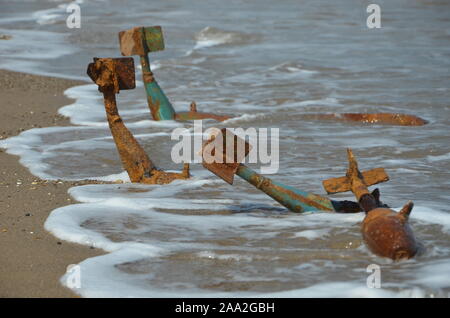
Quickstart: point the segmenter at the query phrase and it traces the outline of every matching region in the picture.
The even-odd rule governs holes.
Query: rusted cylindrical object
[[[387,208],[380,208],[378,204],[379,199],[369,192],[360,172],[355,158],[351,150],[348,149],[349,168],[347,173],[347,177],[351,184],[351,190],[355,195],[360,205],[365,210],[366,214],[361,226],[361,230],[364,241],[369,249],[375,254],[383,257],[387,257],[397,261],[403,259],[408,259],[416,255],[418,249],[418,245],[412,230],[408,222],[408,218],[413,206],[412,202],[407,203],[398,214],[394,210]]]
[[[154,165],[144,150],[124,124],[118,112],[116,103],[115,94],[112,90],[103,91],[104,97],[104,103],[110,130],[112,135],[121,159],[123,167],[127,172],[130,178],[131,182],[141,182],[143,177],[149,174],[149,172],[155,168]]]
[[[398,214],[391,209],[383,208],[377,208],[368,212],[361,225],[361,230],[365,243],[372,252],[377,255],[390,258],[396,261],[403,259],[408,259],[414,257],[418,250],[418,245],[411,227],[408,222],[408,216],[411,211],[413,206],[411,201]]]

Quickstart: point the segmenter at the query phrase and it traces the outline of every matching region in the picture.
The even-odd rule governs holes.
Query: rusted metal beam
[[[361,229],[364,241],[370,250],[377,255],[390,258],[396,261],[413,257],[418,251],[418,245],[412,230],[408,222],[409,215],[413,207],[413,202],[408,202],[399,213],[387,207],[380,207],[379,200],[379,193],[370,193],[368,189],[368,184],[364,175],[359,171],[357,162],[351,149],[347,149],[348,155],[349,167],[344,180],[341,178],[333,180],[343,180],[344,186],[334,188],[344,190],[339,192],[347,191],[349,184],[351,190],[366,213],[366,216],[362,223]],[[380,179],[374,178],[379,182],[385,182]]]
[[[419,126],[426,125],[428,121],[414,115],[395,113],[333,113],[329,114],[305,114],[300,117],[305,119],[320,120],[328,120],[348,122],[358,122],[370,124],[399,125],[397,126]]]
[[[223,121],[230,118],[229,116],[198,112],[192,109],[188,112],[177,113],[167,97],[155,79],[154,75],[151,70],[148,53],[164,50],[164,42],[162,30],[160,26],[154,26],[150,27],[137,27],[127,30],[119,32],[119,39],[121,52],[123,56],[139,55],[142,68],[144,86],[146,91],[148,104],[153,120],[175,120],[184,121],[200,119],[213,119],[219,121]]]
[[[135,81],[134,62],[132,58],[94,58],[94,62],[88,65],[87,74],[98,86],[99,91],[103,93],[106,113],[110,129],[124,168],[127,172],[130,178],[131,182],[135,182],[153,184],[164,184],[169,183],[176,179],[185,179],[189,178],[189,165],[186,164],[182,173],[174,173],[162,171],[155,166],[138,142],[124,124],[118,112],[115,95],[124,90],[135,88]]]
[[[228,183],[233,185],[234,179],[234,175],[237,175],[268,195],[291,211],[299,213],[304,212],[329,211],[347,213],[358,212],[362,211],[358,203],[350,201],[334,201],[322,196],[303,191],[272,180],[257,173],[242,163],[252,147],[249,144],[228,130],[224,128],[207,142],[203,146],[202,150],[203,166]],[[241,152],[238,145],[241,145]]]

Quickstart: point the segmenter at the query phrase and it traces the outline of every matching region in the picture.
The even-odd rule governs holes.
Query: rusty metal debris
[[[396,113],[331,113],[329,114],[305,114],[301,116],[303,119],[322,120],[328,120],[350,122],[358,122],[370,124],[399,125],[397,126],[419,126],[426,125],[428,121],[419,117],[412,115]]]
[[[379,256],[391,258],[396,261],[413,257],[418,251],[418,245],[412,230],[408,222],[408,219],[413,207],[413,203],[409,202],[397,213],[393,210],[387,207],[380,205],[379,198],[379,192],[373,193],[369,193],[368,186],[388,180],[387,176],[384,171],[380,170],[374,174],[372,169],[371,174],[363,173],[359,171],[357,162],[351,149],[348,149],[348,156],[349,166],[346,177],[323,181],[324,186],[327,191],[333,193],[349,191],[353,192],[360,205],[366,213],[361,229],[364,241],[371,251]]]
[[[136,55],[140,56],[143,76],[143,80],[147,96],[148,104],[153,120],[177,120],[184,121],[200,119],[206,119],[210,118],[219,121],[223,121],[230,118],[229,116],[198,112],[196,107],[188,112],[176,112],[169,100],[155,79],[154,75],[151,70],[148,55],[149,52],[154,52],[164,50],[164,42],[162,30],[160,26],[154,26],[150,27],[137,27],[124,31],[119,32],[119,39],[121,52],[123,56],[129,56]]]
[[[345,213],[360,212],[362,210],[358,203],[350,201],[334,201],[322,196],[299,190],[294,188],[272,180],[257,173],[242,163],[245,158],[251,149],[249,144],[225,128],[224,128],[204,144],[201,152],[203,161],[202,162],[203,166],[228,183],[233,185],[234,175],[237,175],[268,195],[291,211],[300,213],[302,212],[331,211]]]
[[[127,172],[132,182],[152,184],[166,184],[171,182],[176,179],[187,179],[190,177],[189,172],[189,165],[185,164],[183,172],[179,173],[166,172],[156,168],[144,150],[124,124],[118,112],[115,95],[121,90],[131,89],[135,88],[135,83],[134,62],[132,58],[94,58],[94,62],[88,65],[87,74],[98,86],[99,91],[103,93],[105,108],[110,129],[122,162],[123,167]]]

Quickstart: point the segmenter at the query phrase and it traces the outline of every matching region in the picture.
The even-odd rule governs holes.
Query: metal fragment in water
[[[147,97],[147,102],[153,119],[158,121],[161,120],[175,120],[184,121],[206,119],[213,119],[219,121],[223,121],[230,118],[229,116],[198,112],[196,107],[191,108],[189,112],[176,112],[169,100],[157,82],[151,70],[148,53],[164,50],[165,46],[162,30],[160,26],[152,26],[150,27],[137,27],[127,30],[119,32],[119,39],[121,52],[123,56],[131,56],[135,55],[140,56],[144,85]]]
[[[94,62],[88,65],[87,73],[92,80],[99,86],[99,91],[103,92],[105,108],[110,129],[124,168],[127,172],[132,182],[136,182],[152,184],[164,184],[169,183],[176,179],[185,179],[189,178],[189,166],[185,165],[183,172],[179,173],[166,172],[157,168],[150,159],[141,146],[124,124],[118,112],[115,95],[121,91],[135,88],[134,66],[134,62],[132,58],[94,58]]]
[[[268,195],[291,211],[300,213],[304,212],[329,211],[349,213],[362,211],[358,203],[350,201],[335,201],[319,195],[300,190],[295,188],[272,180],[257,173],[242,163],[251,149],[251,145],[232,133],[232,132],[224,128],[203,145],[202,152],[203,166],[228,183],[233,185],[234,179],[234,175],[237,175]]]

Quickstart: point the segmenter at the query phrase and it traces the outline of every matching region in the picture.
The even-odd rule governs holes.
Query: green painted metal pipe
[[[350,201],[334,201],[322,196],[296,189],[262,176],[241,163],[236,173],[236,174],[265,193],[290,210],[297,213],[306,212],[328,211],[343,212],[349,213],[352,212],[359,212],[361,209],[358,203]]]
[[[148,104],[151,111],[152,115],[155,120],[174,120],[176,113],[172,105],[167,97],[154,78],[150,68],[150,64],[149,59],[147,54],[140,56],[144,84],[147,96]]]

